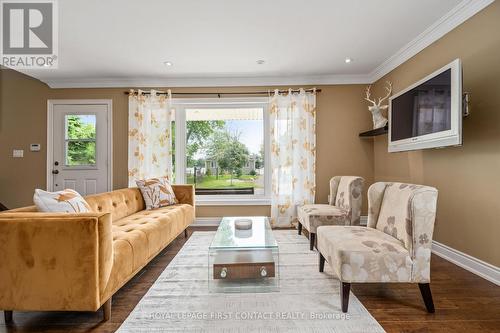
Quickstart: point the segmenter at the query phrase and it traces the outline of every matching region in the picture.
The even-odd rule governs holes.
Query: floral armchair
[[[322,226],[317,229],[318,236],[317,243],[319,254],[319,271],[323,272],[325,260],[327,261],[340,281],[342,298],[342,311],[347,313],[350,283],[384,282],[403,282],[418,283],[425,304],[428,312],[435,312],[430,287],[430,269],[431,247],[436,211],[438,192],[435,188],[426,186],[400,183],[391,183],[379,182],[372,185],[368,191],[368,199],[369,207],[367,227],[355,226]]]
[[[328,204],[311,204],[298,207],[298,233],[301,234],[303,226],[309,232],[310,240],[310,250],[313,250],[317,228],[323,225],[359,225],[362,200],[362,194],[364,183],[364,179],[356,176],[335,176],[330,181],[330,192]]]

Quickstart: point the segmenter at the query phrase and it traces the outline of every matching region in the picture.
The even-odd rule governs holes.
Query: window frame
[[[269,97],[247,97],[243,98],[172,98],[172,108],[175,109],[175,129],[176,133],[175,138],[175,184],[186,184],[185,172],[186,168],[186,109],[195,108],[200,108],[207,109],[258,107],[262,107],[263,111],[264,164],[264,195],[195,195],[196,204],[201,206],[238,205],[270,205],[271,198],[270,138]]]

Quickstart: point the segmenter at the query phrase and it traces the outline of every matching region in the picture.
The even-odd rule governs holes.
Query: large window
[[[230,201],[241,202],[245,201],[252,202],[266,200],[269,194],[268,151],[269,137],[265,135],[268,125],[267,101],[259,98],[250,99],[174,100],[175,114],[175,178],[177,183],[187,183],[195,185],[198,201],[215,202],[222,200],[226,203]]]

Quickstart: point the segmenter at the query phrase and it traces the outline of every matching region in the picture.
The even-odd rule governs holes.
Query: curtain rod
[[[248,92],[171,92],[172,95],[216,95],[220,97],[222,95],[266,95],[273,94],[275,90],[268,90],[270,91]],[[304,89],[305,92],[314,92],[318,93],[321,92],[321,89],[316,89],[313,88],[309,89]],[[279,93],[285,93],[289,92],[289,90],[278,90]],[[156,93],[160,95],[164,94],[168,94],[167,92],[159,91]],[[292,89],[291,91],[294,93],[301,91],[298,89]],[[127,95],[130,95],[130,91],[123,92]],[[151,94],[147,91],[144,91],[143,94]],[[138,92],[134,90],[135,96]]]

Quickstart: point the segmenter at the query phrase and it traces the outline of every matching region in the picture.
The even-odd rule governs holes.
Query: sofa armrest
[[[99,214],[93,213],[76,214],[31,212],[33,213],[0,213],[0,256],[0,309],[9,310],[72,310],[95,311],[101,306],[100,295],[108,281],[111,271],[113,259],[111,224],[110,213]]]
[[[187,204],[191,205],[195,208],[195,190],[194,185],[172,185],[172,187],[176,196],[176,197],[181,204]]]

